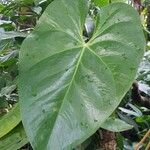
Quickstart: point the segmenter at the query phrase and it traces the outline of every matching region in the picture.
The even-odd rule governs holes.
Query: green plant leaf
[[[9,39],[17,37],[26,37],[27,35],[27,34],[19,32],[11,31],[6,31],[8,32],[2,31],[0,31],[1,36],[0,37],[0,41],[3,40]]]
[[[132,110],[120,107],[118,109],[127,114],[128,114],[139,117],[142,116],[142,115]]]
[[[110,131],[115,132],[120,132],[131,129],[134,127],[130,125],[125,122],[124,121],[117,118],[108,118],[105,122],[101,124],[101,128],[103,128]]]
[[[60,150],[64,149],[65,150],[71,149],[81,143],[95,132],[100,126],[112,113],[118,105],[134,80],[137,68],[143,55],[143,51],[145,47],[145,39],[142,31],[138,14],[131,6],[121,3],[115,3],[101,9],[101,13],[98,15],[93,35],[87,43],[84,42],[83,32],[85,20],[88,13],[87,0],[54,0],[47,8],[41,17],[35,29],[30,36],[26,38],[22,46],[19,65],[20,72],[19,83],[19,93],[21,105],[21,110],[23,122],[25,129],[33,148],[36,150],[51,150],[55,149]]]
[[[2,88],[0,93],[0,97],[7,95],[9,95],[16,89],[16,85],[12,85],[10,86],[6,86]]]
[[[102,7],[108,5],[110,3],[124,2],[127,2],[127,0],[93,0],[93,1],[95,4],[96,5],[100,7]]]
[[[109,4],[109,0],[93,0],[93,1],[97,6],[101,7]]]
[[[50,3],[54,0],[34,0],[35,5],[38,5],[46,2],[49,3]]]
[[[0,149],[3,150],[16,150],[20,148],[25,145],[28,141],[28,140],[23,127],[21,123],[10,132],[1,138],[0,139]]]
[[[34,0],[14,0],[15,3],[24,4],[25,5],[29,5],[34,3]]]
[[[138,133],[139,131],[137,123],[130,117],[131,116],[125,115],[123,114],[118,112],[118,115],[121,119],[122,120],[134,127],[134,130],[135,128]]]
[[[117,148],[120,149],[124,149],[124,140],[125,140],[123,136],[122,137],[121,133],[114,134],[116,135]]]
[[[13,51],[12,51],[5,55],[4,56],[0,56],[0,66],[3,65],[7,66],[4,64],[10,64],[8,63],[16,60],[14,59],[18,56],[18,52],[19,51],[15,50]]]
[[[2,88],[5,87],[6,82],[4,77],[0,74],[0,92]],[[0,94],[1,96],[1,91]]]
[[[3,3],[2,5],[0,2],[0,13],[4,8]]]
[[[20,109],[19,104],[15,104],[17,105],[13,107],[15,108],[11,108],[13,109],[5,115],[1,117],[0,118],[0,138],[7,134],[9,132],[18,125],[21,121],[20,113]]]

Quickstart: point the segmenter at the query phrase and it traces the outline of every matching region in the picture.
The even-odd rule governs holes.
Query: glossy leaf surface
[[[117,118],[108,118],[105,122],[101,124],[101,128],[103,128],[110,131],[115,132],[120,132],[131,129],[132,128],[134,127],[121,120]]]
[[[140,22],[137,12],[131,7],[125,4],[117,3],[103,8],[97,18],[94,32],[92,37],[86,44],[82,34],[83,32],[83,28],[88,11],[87,0],[54,0],[47,8],[40,19],[35,29],[32,33],[24,42],[22,46],[22,50],[20,56],[20,69],[19,92],[21,103],[21,110],[25,129],[32,145],[35,150],[69,150],[81,143],[96,131],[104,121],[108,118],[118,105],[122,98],[129,88],[134,78],[140,61],[143,55],[143,51],[145,46],[145,40],[141,29]]]

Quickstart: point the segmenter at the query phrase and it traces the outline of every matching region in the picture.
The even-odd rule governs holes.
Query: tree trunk
[[[101,137],[100,144],[100,150],[116,150],[117,148],[116,136],[115,133],[107,130],[101,129],[103,130],[99,130],[99,133]]]

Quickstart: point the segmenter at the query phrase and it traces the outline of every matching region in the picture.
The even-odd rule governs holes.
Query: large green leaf
[[[28,140],[23,127],[21,123],[17,126],[7,134],[1,138],[0,139],[0,150],[17,150],[23,146],[28,142]]]
[[[0,118],[0,138],[9,132],[14,128],[21,122],[20,109],[19,104],[15,104],[17,105],[13,107],[15,108],[11,108],[13,109],[5,115],[1,117]]]
[[[124,95],[132,84],[140,61],[143,55],[143,51],[145,47],[145,41],[141,27],[140,20],[136,11],[132,7],[122,3],[115,3],[103,8],[98,15],[93,36],[86,44],[82,35],[84,23],[88,12],[87,0],[54,0],[47,8],[40,19],[35,29],[29,37],[23,42],[20,58],[20,65],[19,94],[21,102],[21,110],[24,126],[27,134],[32,145],[35,150],[69,150],[81,143],[96,131],[104,121],[108,118],[118,105]]]

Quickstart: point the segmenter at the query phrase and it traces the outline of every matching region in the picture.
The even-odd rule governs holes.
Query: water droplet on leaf
[[[42,112],[45,113],[45,109],[43,109]]]
[[[94,119],[94,122],[98,122],[98,120],[96,119]]]
[[[37,96],[37,93],[32,93],[32,96],[35,97]]]
[[[66,68],[65,71],[67,72],[69,69],[70,68]]]

